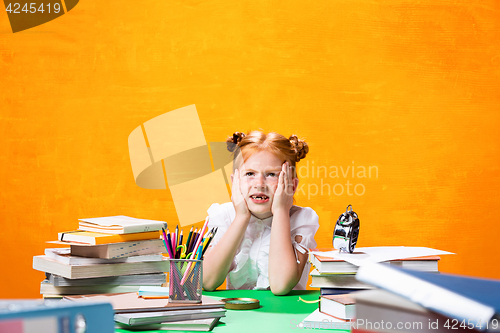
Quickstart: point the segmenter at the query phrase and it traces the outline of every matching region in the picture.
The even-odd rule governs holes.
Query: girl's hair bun
[[[295,162],[298,162],[306,156],[309,151],[309,149],[308,145],[305,141],[300,139],[295,135],[290,135],[289,139],[292,145],[296,152],[296,158]]]
[[[239,144],[245,136],[245,134],[241,132],[235,132],[233,135],[228,137],[226,141],[227,145],[227,149],[231,152],[234,152],[239,145]]]

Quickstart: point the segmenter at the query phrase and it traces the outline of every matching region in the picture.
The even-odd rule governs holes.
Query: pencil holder
[[[201,303],[202,289],[202,260],[180,259],[170,259],[169,286],[169,302],[190,303]]]

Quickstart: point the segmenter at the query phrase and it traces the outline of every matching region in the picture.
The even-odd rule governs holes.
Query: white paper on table
[[[436,255],[455,254],[450,252],[424,247],[389,246],[385,247],[364,247],[355,249],[354,253],[339,252],[338,250],[324,252],[318,251],[311,251],[310,253],[330,258],[343,260],[357,266],[360,266],[368,263],[379,262],[416,257]]]

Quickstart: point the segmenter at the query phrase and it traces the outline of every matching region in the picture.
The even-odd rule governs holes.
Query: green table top
[[[289,295],[283,296],[274,296],[271,291],[237,290],[220,290],[222,291],[204,292],[204,295],[223,298],[230,298],[245,297],[259,299],[261,307],[253,310],[227,310],[226,317],[222,318],[212,332],[216,333],[233,332],[241,333],[248,332],[281,332],[292,331],[297,332],[298,324],[318,307],[317,303],[310,304],[299,301],[299,296],[306,300],[317,300],[319,296],[319,290],[292,291]],[[116,332],[128,333],[130,331],[122,329],[117,329]],[[164,331],[148,331],[151,332],[166,332]]]

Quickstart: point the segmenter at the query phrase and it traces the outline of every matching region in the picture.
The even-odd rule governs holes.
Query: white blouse
[[[268,261],[272,221],[273,217],[260,219],[252,215],[243,239],[232,263],[227,278],[227,289],[269,289],[268,268]],[[318,216],[313,209],[307,207],[291,206],[290,215],[291,241],[296,250],[304,254],[311,248],[315,248],[317,245],[314,239],[315,234],[319,227]],[[212,204],[208,211],[209,219],[208,230],[218,226],[218,230],[210,245],[213,246],[217,244],[235,218],[235,211],[232,202],[221,204]],[[307,261],[298,284],[292,289],[301,290],[306,289],[310,265]],[[295,240],[295,236],[303,236],[299,244]]]

